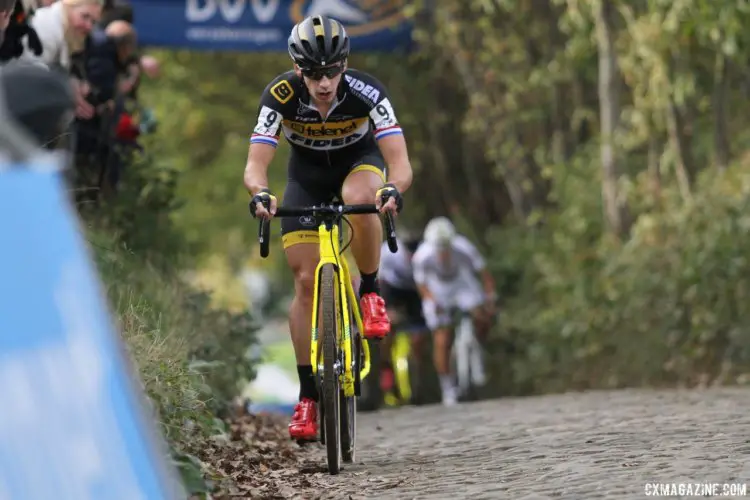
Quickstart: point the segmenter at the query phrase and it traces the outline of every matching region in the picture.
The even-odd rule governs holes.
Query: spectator
[[[67,78],[59,73],[47,71],[37,65],[20,62],[14,62],[4,67],[0,76],[0,89],[4,94],[5,101],[12,116],[35,140],[40,145],[50,143],[63,133],[72,116],[73,106],[73,94]]]
[[[83,68],[86,79],[92,88],[92,96],[89,100],[96,106],[112,101],[117,93],[127,94],[131,92],[137,81],[139,74],[138,66],[134,59],[137,46],[137,40],[135,31],[131,25],[124,21],[116,21],[109,24],[106,29],[96,28],[92,33],[87,43],[83,63]]]
[[[19,0],[22,5],[25,12],[30,15],[33,15],[34,12],[40,8],[50,6],[58,0]]]
[[[79,119],[77,153],[79,157],[79,175],[90,188],[95,186],[105,195],[112,193],[117,185],[128,147],[137,147],[136,139],[139,133],[139,127],[126,108],[126,96],[132,93],[138,81],[140,72],[136,55],[137,39],[134,27],[125,21],[113,21],[104,29],[98,27],[93,30],[87,42],[80,62],[81,72],[91,89],[88,100],[96,110],[96,114],[89,119]]]
[[[21,56],[25,50],[24,39],[29,47],[36,56],[40,56],[42,53],[41,41],[35,31],[29,24],[29,14],[25,11],[25,7],[21,1],[11,0],[0,0],[0,63],[6,63]]]
[[[43,49],[40,60],[49,67],[59,67],[70,73],[72,62],[72,54],[81,51],[84,47],[86,38],[101,15],[102,0],[60,0],[49,6],[40,8],[36,11],[32,19],[31,24],[39,36]],[[91,118],[94,113],[93,107],[87,102],[85,98],[89,90],[86,84],[78,79],[73,79],[73,85],[77,101],[76,116],[83,118]],[[24,52],[24,57],[35,58],[28,50]]]
[[[4,38],[6,29],[8,28],[10,21],[14,8],[15,0],[0,0],[0,45],[2,45]]]
[[[59,66],[69,71],[71,67],[71,54],[83,49],[86,38],[101,15],[102,0],[61,0],[49,6],[40,8],[36,11],[31,23],[39,35],[44,49],[41,59],[48,66]]]

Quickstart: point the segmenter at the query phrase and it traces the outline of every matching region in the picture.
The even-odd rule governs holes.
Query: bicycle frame
[[[361,381],[368,375],[371,369],[370,345],[364,335],[364,326],[353,287],[346,258],[342,258],[339,240],[340,233],[338,221],[348,214],[378,214],[376,205],[354,205],[328,204],[319,206],[301,207],[278,207],[277,216],[323,215],[318,228],[320,258],[316,268],[314,279],[311,342],[311,361],[313,373],[318,374],[318,350],[319,330],[318,326],[320,277],[323,266],[329,264],[335,266],[338,284],[339,310],[338,319],[339,323],[337,343],[340,349],[343,343],[344,365],[342,386],[346,397],[355,396],[355,378],[352,371],[351,322],[350,310],[355,320],[360,336],[364,359],[359,375]],[[263,258],[268,257],[270,245],[270,221],[262,218],[259,222],[258,240],[260,244],[260,253]],[[385,218],[386,239],[391,252],[396,252],[398,248],[393,217],[388,213]]]
[[[452,355],[454,359],[457,380],[459,389],[465,395],[472,385],[478,385],[478,379],[484,380],[485,375],[485,369],[480,351],[480,346],[474,328],[473,319],[471,315],[465,311],[461,311],[454,325],[455,330],[453,350]]]
[[[405,330],[401,329],[393,334],[393,343],[391,347],[391,357],[395,380],[399,391],[400,399],[397,399],[391,395],[385,394],[385,403],[390,406],[395,406],[411,400],[412,394],[409,367],[411,352],[411,337]]]
[[[319,327],[318,329],[320,274],[324,265],[331,264],[337,269],[339,306],[339,338],[337,342],[339,346],[343,346],[344,358],[344,365],[342,386],[345,396],[350,397],[355,395],[354,375],[352,370],[351,323],[348,311],[352,311],[359,332],[361,336],[364,359],[360,372],[360,379],[363,380],[369,373],[371,368],[369,344],[363,334],[363,322],[353,287],[347,261],[341,253],[339,245],[339,225],[331,224],[330,230],[325,220],[318,227],[319,239],[320,259],[317,265],[314,280],[313,309],[312,307],[311,357],[313,373],[317,375],[319,362],[318,355]],[[350,309],[349,303],[354,304]]]

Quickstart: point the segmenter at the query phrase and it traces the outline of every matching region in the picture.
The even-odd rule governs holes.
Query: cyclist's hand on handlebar
[[[267,189],[262,189],[252,197],[250,204],[250,210],[253,217],[258,218],[258,217],[270,219],[276,212],[277,206],[277,198]]]
[[[388,183],[383,186],[382,188],[377,191],[376,196],[375,204],[381,213],[389,212],[394,215],[402,210],[403,206],[403,198],[395,185]]]

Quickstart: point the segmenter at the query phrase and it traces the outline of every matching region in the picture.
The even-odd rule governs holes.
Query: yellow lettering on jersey
[[[301,136],[308,138],[331,138],[349,135],[355,132],[367,122],[368,118],[358,118],[340,122],[316,123],[318,124],[304,123],[288,120],[284,120],[283,124]]]
[[[294,94],[293,90],[291,86],[287,80],[282,80],[276,84],[270,89],[270,93],[282,104],[284,104],[290,100]]]

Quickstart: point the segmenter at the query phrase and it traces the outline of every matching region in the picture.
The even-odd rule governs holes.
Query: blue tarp
[[[135,500],[185,498],[184,493],[171,491],[174,471],[165,463],[163,446],[140,396],[140,386],[129,371],[121,339],[110,316],[102,288],[59,174],[48,167],[31,170],[24,168],[0,171],[0,300],[0,497],[30,500],[69,499]]]
[[[324,14],[340,20],[345,26],[352,40],[352,49],[356,51],[391,51],[401,48],[408,48],[411,43],[411,24],[405,19],[403,10],[404,0],[130,0],[141,45],[204,50],[251,51],[286,51],[286,42],[292,27],[306,16]]]

